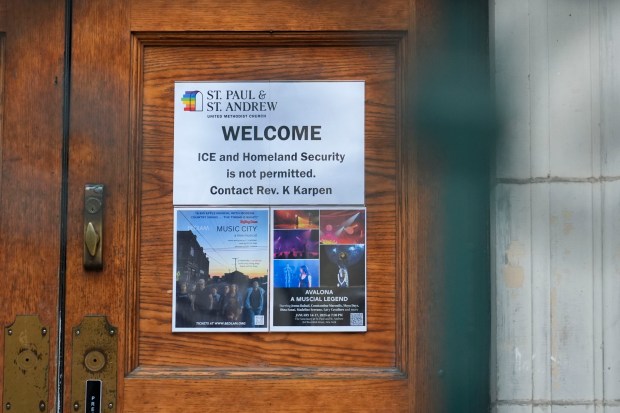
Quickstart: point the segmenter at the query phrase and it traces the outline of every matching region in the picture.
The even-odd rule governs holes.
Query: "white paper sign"
[[[344,82],[175,82],[174,144],[174,188],[173,201],[175,205],[364,205],[364,82],[348,81]]]

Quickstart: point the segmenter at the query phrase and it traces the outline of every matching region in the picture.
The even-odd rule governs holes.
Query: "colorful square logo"
[[[188,111],[201,112],[203,111],[203,97],[200,91],[195,90],[193,91],[186,91],[183,95],[182,99],[181,99],[184,106],[184,111]]]

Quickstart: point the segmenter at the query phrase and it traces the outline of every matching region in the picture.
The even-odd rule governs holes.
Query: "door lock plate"
[[[48,328],[42,325],[36,315],[17,315],[14,323],[5,328],[4,335],[5,340],[4,363],[4,386],[2,412],[18,413],[23,412],[47,412],[49,359],[50,343]]]
[[[72,333],[73,344],[72,353],[72,373],[71,404],[74,412],[85,412],[98,411],[93,409],[97,400],[96,406],[101,406],[101,412],[112,413],[116,411],[117,381],[117,329],[109,324],[105,316],[86,316],[79,326],[73,328]],[[100,383],[94,387],[93,383]],[[97,388],[95,393],[92,388]]]
[[[84,230],[83,263],[85,269],[90,270],[101,270],[103,266],[102,244],[103,240],[103,209],[104,185],[100,184],[86,184],[84,192],[84,209],[83,213],[84,221]]]

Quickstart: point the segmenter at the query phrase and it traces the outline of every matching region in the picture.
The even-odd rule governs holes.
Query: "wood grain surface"
[[[393,411],[406,411],[414,396],[404,392],[408,385],[405,355],[409,346],[401,321],[407,293],[397,291],[410,282],[399,269],[402,261],[396,236],[402,212],[398,204],[401,164],[397,148],[401,139],[404,35],[402,21],[380,26],[372,18],[357,12],[338,26],[338,32],[315,32],[311,4],[295,6],[282,30],[298,27],[300,32],[264,33],[260,17],[241,16],[232,5],[227,15],[237,14],[235,32],[200,32],[211,17],[198,13],[190,32],[174,33],[179,23],[176,5],[154,15],[159,3],[152,3],[152,10],[138,13],[142,4],[133,3],[129,21],[126,7],[103,11],[103,2],[78,2],[75,9],[72,143],[73,183],[86,180],[106,183],[106,237],[113,240],[104,246],[105,269],[99,274],[80,274],[77,254],[69,256],[75,293],[68,299],[77,320],[85,311],[106,314],[119,329],[123,349],[118,361],[128,378],[119,377],[119,409],[151,411],[153,404],[139,408],[158,394],[159,411],[170,411],[178,398],[174,382],[186,389],[191,400],[184,400],[190,411],[204,404],[203,386],[219,388],[217,405],[229,400],[235,412],[272,405],[275,410],[307,408],[306,393],[320,406],[331,405],[331,412],[366,404],[371,409],[385,409],[385,404],[367,404],[400,394]],[[367,221],[368,333],[294,334],[209,334],[171,333],[173,216],[172,212],[173,90],[175,80],[364,80],[366,84],[366,127],[365,150]],[[125,25],[152,30],[152,26],[139,26],[149,14],[158,18],[157,31],[130,35]],[[263,9],[275,22],[288,7]],[[335,2],[316,3],[317,10],[325,10]],[[312,17],[303,22],[290,17],[296,14]],[[373,29],[361,32],[350,32],[366,24]],[[71,211],[77,216],[79,203],[74,200]],[[350,388],[366,389],[362,398]],[[226,21],[208,27],[223,30]]]
[[[168,31],[172,32],[227,31],[260,31],[264,32],[277,31],[316,31],[320,32],[335,31],[362,31],[407,30],[410,8],[408,1],[398,0],[371,1],[305,0],[292,2],[285,0],[272,0],[268,2],[257,0],[244,0],[233,2],[222,0],[184,0],[172,2],[164,0],[133,0],[131,11],[131,30],[137,32]]]
[[[395,236],[396,232],[395,114],[397,82],[395,69],[396,45],[351,47],[299,44],[271,46],[266,39],[261,46],[245,47],[241,43],[234,47],[195,47],[171,46],[145,47],[141,137],[141,227],[139,267],[140,314],[139,339],[140,365],[189,366],[203,365],[207,367],[236,366],[258,367],[271,366],[371,366],[391,368],[395,366],[396,344],[395,318],[396,306]],[[173,92],[174,80],[211,80],[341,80],[362,79],[366,80],[366,195],[368,223],[367,273],[368,283],[368,333],[364,334],[174,334],[170,333],[171,317],[171,292],[173,221],[172,205],[173,117]]]
[[[73,0],[71,90],[66,318],[67,332],[88,314],[104,314],[119,332],[117,411],[221,411],[353,411],[440,411],[434,393],[440,384],[434,375],[431,312],[433,304],[426,272],[441,253],[436,241],[436,201],[433,191],[437,169],[430,152],[422,164],[407,121],[410,79],[423,50],[432,44],[436,13],[429,1],[402,0],[345,2],[339,1],[218,1]],[[173,215],[172,211],[173,89],[175,80],[362,80],[366,81],[365,142],[365,171],[367,222],[368,333],[299,333],[207,334],[171,333]],[[19,312],[37,312],[55,328],[59,230],[62,118],[62,80],[63,3],[32,0],[20,8],[17,3],[0,0],[0,30],[4,31],[0,72],[4,78],[0,175],[0,269],[16,299],[0,301],[1,317]],[[104,270],[86,273],[82,268],[83,189],[86,182],[106,185],[104,220]],[[65,383],[71,383],[72,342],[69,333],[65,347]],[[39,110],[30,110],[31,95],[36,95]],[[67,385],[65,411],[72,411]],[[20,55],[35,44],[38,52]]]
[[[36,314],[53,338],[57,333],[58,272],[59,268],[61,171],[64,26],[64,4],[60,1],[39,1],[27,3],[0,1],[0,276],[3,292],[0,298],[0,326],[5,327],[13,323],[17,315]],[[52,362],[48,371],[49,399],[53,400],[56,369]],[[0,375],[3,370],[4,354],[4,327],[0,336]],[[51,339],[50,356],[56,353],[56,339]],[[34,7],[39,8],[37,13],[31,12]],[[0,388],[5,383],[1,377]]]

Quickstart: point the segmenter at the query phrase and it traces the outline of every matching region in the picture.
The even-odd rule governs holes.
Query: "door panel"
[[[86,315],[105,315],[109,323],[117,328],[118,346],[118,367],[117,400],[113,412],[123,412],[123,384],[126,342],[131,331],[126,328],[125,309],[133,303],[126,298],[129,293],[127,289],[128,247],[128,202],[129,159],[132,155],[129,140],[129,105],[131,65],[130,58],[131,38],[128,30],[129,6],[125,1],[81,1],[72,1],[71,56],[71,89],[69,155],[69,193],[67,219],[71,224],[67,228],[67,283],[65,324],[67,328],[64,352],[65,361],[64,412],[73,412],[72,387],[73,340],[72,328],[80,325]],[[103,269],[99,271],[85,271],[82,262],[84,239],[84,185],[88,183],[99,183],[105,186],[103,214]]]
[[[141,151],[138,191],[141,206],[138,236],[139,247],[137,300],[139,304],[138,349],[140,355],[138,367],[146,365],[200,367],[224,367],[241,366],[252,369],[280,367],[395,367],[396,343],[395,319],[396,283],[394,241],[396,216],[395,181],[395,143],[397,73],[396,69],[398,37],[385,45],[334,46],[326,44],[337,39],[317,39],[312,46],[308,41],[286,44],[286,38],[264,39],[255,46],[244,46],[242,39],[234,39],[239,45],[227,47],[205,38],[214,45],[203,47],[185,47],[183,38],[174,41],[180,45],[150,46],[141,41],[143,61],[142,99],[141,122],[138,128],[138,145]],[[171,294],[173,239],[172,184],[174,80],[305,80],[331,80],[366,79],[366,164],[368,220],[368,299],[369,333],[362,334],[171,334]]]
[[[125,402],[127,412],[167,412],[176,411],[182,407],[183,411],[193,412],[218,411],[225,409],[236,412],[354,412],[431,412],[435,410],[418,410],[408,407],[407,379],[395,380],[391,378],[379,378],[353,379],[313,377],[304,379],[293,376],[289,378],[276,380],[269,377],[263,378],[254,377],[239,379],[226,379],[221,381],[188,379],[184,380],[169,380],[153,379],[148,382],[149,388],[144,388],[145,380],[126,379]],[[152,392],[153,388],[164,389],[160,392]]]
[[[357,10],[335,1],[291,3],[246,1],[232,5],[224,2],[115,2],[75,0],[73,12],[69,220],[75,224],[69,229],[67,325],[77,325],[86,314],[104,314],[119,330],[119,367],[117,411],[178,411],[181,404],[186,412],[226,409],[235,411],[325,411],[408,411],[415,405],[410,357],[416,325],[411,292],[410,262],[403,259],[406,241],[400,224],[411,225],[403,201],[402,119],[407,27],[410,20],[408,2],[395,0]],[[173,238],[172,182],[174,80],[351,80],[366,81],[365,146],[367,225],[368,332],[363,334],[253,333],[241,334],[171,333]],[[92,273],[82,270],[82,232],[83,184],[102,183],[106,186],[104,221],[104,270]],[[70,354],[70,336],[65,351]]]
[[[336,0],[293,2],[285,0],[271,0],[267,3],[260,0],[243,0],[232,3],[226,0],[182,0],[171,2],[164,0],[133,0],[131,4],[131,31],[136,32],[193,32],[206,31],[211,32],[226,31],[230,32],[257,31],[267,32],[282,31],[362,31],[407,30],[411,18],[409,1],[399,0],[345,2]]]
[[[64,9],[63,1],[9,2],[2,0],[0,4],[0,278],[2,285],[0,296],[0,324],[3,328],[0,337],[0,387],[4,386],[5,380],[2,376],[5,364],[13,361],[4,359],[4,328],[14,322],[17,315],[37,315],[50,336],[50,356],[56,353],[59,275],[63,270],[59,265],[61,254],[61,190],[62,180]],[[44,403],[51,409],[53,405],[55,385],[56,366],[53,362],[47,370],[48,396]],[[20,336],[20,343],[33,343],[29,337]],[[2,400],[0,404],[3,410],[10,400]],[[33,407],[38,408],[38,399]]]

